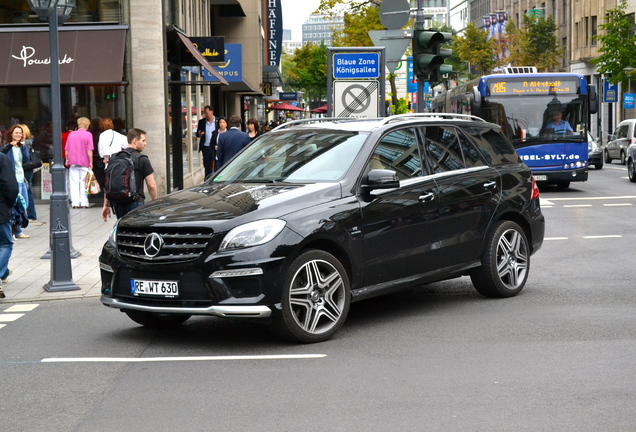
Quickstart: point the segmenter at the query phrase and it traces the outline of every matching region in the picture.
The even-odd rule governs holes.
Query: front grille
[[[118,228],[117,233],[117,245],[119,254],[122,256],[145,262],[177,262],[192,261],[198,259],[202,254],[208,245],[213,234],[212,230],[185,228]],[[147,255],[144,250],[144,243],[147,237],[153,233],[158,234],[164,242],[158,254],[152,257]]]

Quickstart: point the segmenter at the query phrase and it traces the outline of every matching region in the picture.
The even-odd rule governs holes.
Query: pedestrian
[[[199,146],[199,150],[202,154],[205,173],[206,177],[214,171],[213,163],[215,159],[215,146],[218,128],[218,122],[214,115],[213,106],[207,105],[204,108],[204,117],[198,121],[196,136],[200,137]]]
[[[8,265],[13,249],[13,243],[11,219],[12,213],[19,191],[17,180],[15,176],[13,167],[10,158],[6,155],[0,152],[0,282],[0,298],[5,298],[5,294],[3,290],[2,284],[7,282],[12,270]]]
[[[71,119],[73,120],[68,120],[65,125],[65,131],[61,133],[62,139],[62,155],[64,166],[67,166],[66,159],[65,160],[66,150],[65,152],[66,146],[66,142],[68,138],[68,135],[73,131],[77,129],[77,120],[75,119]]]
[[[110,156],[128,147],[127,137],[114,130],[114,122],[109,118],[103,118],[100,122],[100,127],[103,132],[99,135],[98,148],[99,155],[103,162],[105,167],[107,166]]]
[[[5,145],[2,152],[8,156],[14,168],[14,175],[18,184],[19,192],[25,202],[28,202],[28,190],[23,167],[23,163],[30,161],[30,154],[24,143],[24,135],[22,127],[18,124],[14,124],[9,128],[8,133],[10,142]],[[22,232],[22,228],[18,225],[15,237],[19,239],[28,239],[30,236]]]
[[[20,124],[23,130],[25,146],[29,152],[30,160],[26,162],[23,162],[23,167],[25,179],[27,186],[28,199],[27,202],[27,216],[30,221],[37,221],[37,215],[32,188],[32,182],[35,171],[39,169],[42,165],[41,159],[33,155],[33,141],[31,137],[30,129],[24,124]]]
[[[66,148],[66,159],[69,166],[69,187],[71,203],[72,208],[88,208],[89,203],[86,191],[85,179],[88,172],[93,166],[93,150],[94,150],[92,134],[88,130],[91,121],[85,117],[80,117],[77,120],[78,129],[70,133],[67,139]]]
[[[251,140],[253,140],[262,134],[262,132],[259,128],[259,123],[257,119],[255,118],[250,118],[247,122],[248,131],[247,133]]]
[[[146,131],[136,128],[131,128],[127,135],[128,147],[122,151],[129,153],[135,162],[136,181],[138,182],[136,189],[139,191],[139,196],[136,200],[129,203],[112,203],[105,197],[102,212],[102,220],[107,221],[111,216],[111,205],[118,220],[132,210],[144,204],[145,199],[144,190],[144,182],[147,188],[151,200],[157,199],[157,187],[154,178],[154,170],[147,155],[141,155],[147,145],[146,136]]]
[[[229,124],[230,128],[227,132],[219,135],[217,155],[220,168],[242,149],[249,144],[251,140],[247,133],[243,132],[239,129],[241,125],[241,118],[237,115],[232,115],[229,119]]]

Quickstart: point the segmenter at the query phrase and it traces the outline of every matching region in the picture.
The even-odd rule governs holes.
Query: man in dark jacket
[[[219,135],[218,142],[217,158],[219,167],[221,167],[242,149],[251,142],[249,135],[239,129],[241,125],[241,118],[237,115],[232,115],[229,120],[228,124],[231,128],[227,131]]]
[[[204,108],[204,118],[199,120],[196,135],[200,138],[199,147],[199,151],[202,152],[205,171],[206,178],[213,170],[212,165],[214,161],[217,132],[218,130],[218,123],[214,115],[213,107],[206,105]]]
[[[9,157],[0,152],[0,278],[3,282],[8,278],[10,271],[8,265],[13,247],[13,236],[11,222],[10,223],[13,208],[18,194],[18,185],[13,167]],[[0,281],[0,298],[4,298],[5,294]]]

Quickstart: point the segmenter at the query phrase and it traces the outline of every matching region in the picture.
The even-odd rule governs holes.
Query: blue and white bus
[[[588,177],[588,128],[591,115],[597,112],[598,103],[595,89],[587,84],[584,76],[570,73],[523,73],[519,74],[498,74],[485,76],[462,84],[436,96],[430,105],[433,111],[476,115],[487,121],[500,125],[504,134],[511,140],[521,158],[531,169],[536,180],[567,188],[571,181],[586,181]]]

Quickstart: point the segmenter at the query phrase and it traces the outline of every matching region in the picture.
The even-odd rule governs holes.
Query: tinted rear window
[[[492,129],[470,127],[466,127],[461,129],[473,140],[482,156],[491,166],[509,163],[522,163],[512,144],[500,133]]]

